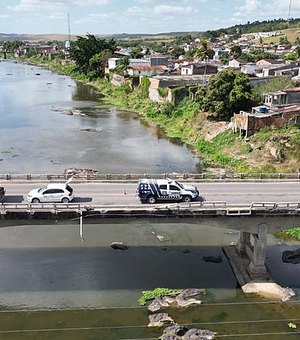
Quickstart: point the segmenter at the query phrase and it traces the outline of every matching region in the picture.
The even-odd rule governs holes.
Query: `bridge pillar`
[[[240,256],[245,255],[246,255],[246,248],[249,247],[251,248],[251,243],[250,238],[251,234],[247,232],[241,231],[240,232],[240,237],[235,247],[237,252]]]
[[[254,240],[252,256],[250,258],[250,263],[247,270],[248,274],[250,275],[252,279],[264,279],[268,278],[268,274],[267,269],[265,264],[266,252],[267,237],[268,231],[268,224],[263,223],[258,226],[258,234],[252,234]]]

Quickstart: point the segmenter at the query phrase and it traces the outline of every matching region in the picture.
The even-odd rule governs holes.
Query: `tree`
[[[242,53],[242,50],[240,46],[239,45],[235,45],[232,47],[231,48],[230,52],[233,57],[235,58],[239,58]]]
[[[120,58],[119,62],[117,66],[114,71],[119,74],[123,75],[125,71],[126,71],[129,64],[129,57],[125,56],[125,57]]]
[[[210,113],[210,116],[214,117],[217,119],[222,119],[229,120],[232,116],[234,112],[238,112],[241,110],[247,110],[253,105],[253,99],[252,88],[250,84],[248,76],[240,72],[236,72],[229,70],[225,70],[211,77],[208,85],[199,89],[196,95],[196,99],[199,103],[201,109]]]
[[[215,53],[213,50],[208,47],[208,44],[206,40],[205,39],[201,39],[201,40],[198,47],[195,49],[193,54],[194,58],[199,58],[197,59],[203,60],[208,59],[206,58],[212,59]]]
[[[94,35],[88,34],[86,38],[78,36],[76,42],[71,42],[70,53],[70,58],[74,60],[76,64],[76,70],[90,76],[90,78],[101,77],[104,75],[105,62],[109,56],[112,56],[115,50],[115,41],[112,39],[108,41],[104,39],[97,39]]]
[[[137,47],[133,48],[130,54],[131,58],[142,58],[143,56],[142,50],[141,47]]]

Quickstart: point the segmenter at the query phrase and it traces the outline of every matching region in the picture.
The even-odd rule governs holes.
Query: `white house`
[[[120,59],[121,58],[109,58],[108,61],[108,69],[110,70],[114,69],[118,66]]]

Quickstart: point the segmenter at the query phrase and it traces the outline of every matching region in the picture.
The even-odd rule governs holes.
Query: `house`
[[[120,58],[109,58],[108,61],[108,70],[112,70],[116,68],[118,65],[120,61]]]
[[[218,70],[217,66],[206,63],[188,63],[190,64],[186,64],[182,65],[181,70],[181,75],[199,75],[214,74],[218,72]]]
[[[273,126],[280,127],[292,125],[296,124],[299,125],[300,123],[300,105],[290,105],[288,106],[280,107],[276,107],[272,109],[265,106],[261,106],[252,108],[252,112],[248,112],[242,111],[238,114],[234,114],[231,120],[232,124],[232,128],[234,132],[238,132],[247,139],[257,131],[267,126]]]
[[[266,68],[269,67],[269,68],[278,66],[282,66],[283,64],[283,62],[278,60],[272,59],[262,59],[258,61],[257,60],[256,65],[261,66]]]
[[[248,64],[243,64],[241,67],[241,72],[245,74],[252,75],[254,75],[256,73],[257,65],[254,63],[246,63]]]
[[[160,55],[152,55],[144,59],[150,64],[148,65],[152,66],[165,65],[165,67],[168,63],[168,59],[170,59],[166,56]]]
[[[128,75],[133,76],[147,76],[149,77],[158,74],[163,74],[163,73],[168,71],[168,67],[163,65],[154,66],[146,65],[132,65],[134,66],[129,66],[127,69]]]
[[[300,65],[290,64],[286,65],[284,65],[280,67],[272,68],[268,70],[268,75],[275,76],[282,76],[295,77],[299,75],[300,75]]]
[[[292,87],[294,88],[289,88],[282,91],[278,91],[270,93],[264,94],[264,104],[269,107],[279,106],[288,105],[300,104],[300,87]]]
[[[247,64],[247,62],[243,60],[237,59],[232,59],[228,62],[228,66],[234,68],[241,68],[241,66]]]

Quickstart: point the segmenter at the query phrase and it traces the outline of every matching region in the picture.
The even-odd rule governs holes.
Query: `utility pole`
[[[69,43],[71,40],[71,35],[70,20],[70,15],[68,12],[68,37]]]
[[[290,21],[291,19],[291,1],[293,0],[289,0],[289,6],[288,13],[288,17],[287,21]]]

